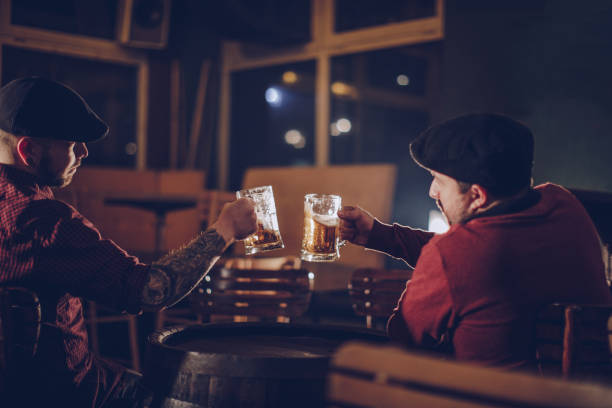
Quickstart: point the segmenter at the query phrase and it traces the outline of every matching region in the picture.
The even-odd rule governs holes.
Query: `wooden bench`
[[[380,408],[418,407],[439,408],[525,407],[536,408],[596,408],[610,407],[612,403],[612,388],[596,384],[573,382],[502,370],[428,357],[389,346],[377,346],[361,343],[347,343],[340,348],[333,357],[327,383],[327,395],[328,407],[357,408],[375,407]]]

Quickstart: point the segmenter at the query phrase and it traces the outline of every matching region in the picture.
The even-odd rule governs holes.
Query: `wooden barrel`
[[[154,392],[153,407],[173,408],[220,407],[324,407],[325,380],[331,355],[343,342],[351,340],[362,340],[380,344],[388,341],[384,333],[365,329],[325,326],[265,323],[226,323],[172,328],[154,333],[149,338],[144,374],[146,383]]]

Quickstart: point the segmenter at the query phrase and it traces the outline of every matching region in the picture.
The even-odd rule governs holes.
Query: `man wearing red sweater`
[[[532,366],[535,362],[534,319],[541,307],[552,302],[569,302],[595,304],[612,304],[612,297],[606,283],[599,239],[592,221],[578,200],[563,187],[549,183],[532,188],[533,136],[528,128],[505,116],[489,114],[472,114],[450,120],[426,130],[411,143],[410,152],[413,159],[433,176],[429,192],[449,222],[450,230],[440,235],[395,224],[384,224],[359,207],[344,207],[340,212],[342,238],[401,259],[414,267],[413,275],[388,322],[387,330],[391,338],[409,346],[451,352],[457,359],[511,368]]]

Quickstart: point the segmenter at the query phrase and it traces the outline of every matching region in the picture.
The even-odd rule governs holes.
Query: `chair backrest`
[[[209,273],[197,289],[193,291],[190,300],[193,308],[196,313],[207,316],[235,316],[235,320],[244,320],[248,317],[252,317],[268,319],[273,318],[279,321],[288,321],[293,317],[297,317],[305,313],[310,304],[312,279],[308,270],[302,268],[299,259],[292,257],[278,258],[242,259],[233,258],[218,264]]]
[[[31,360],[36,353],[41,325],[41,308],[37,295],[32,291],[19,287],[0,287],[0,391],[4,391],[8,379],[27,362]]]
[[[536,325],[536,339],[538,363],[542,372],[546,374],[559,374],[566,378],[593,379],[612,379],[612,306],[565,304],[554,304],[546,307],[539,315]]]
[[[359,268],[353,272],[349,286],[349,293],[351,297],[353,309],[357,315],[366,316],[366,326],[369,328],[373,327],[373,318],[388,318],[395,307],[401,294],[406,286],[406,282],[412,277],[412,271],[410,270],[371,268]]]
[[[347,343],[340,348],[333,357],[327,381],[327,399],[329,407],[358,408],[374,407],[389,408],[412,407],[449,408],[517,407],[559,408],[578,407],[585,408],[610,407],[612,399],[612,388],[606,386],[547,378],[524,373],[510,372],[453,361],[447,361],[408,352],[398,348],[358,343]]]

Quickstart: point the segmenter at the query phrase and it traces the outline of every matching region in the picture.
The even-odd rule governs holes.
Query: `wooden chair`
[[[376,407],[381,408],[419,407],[438,408],[528,407],[535,408],[597,408],[610,407],[612,403],[612,388],[606,386],[547,378],[524,373],[511,372],[424,356],[389,346],[377,346],[361,343],[346,343],[334,354],[327,380],[327,399],[329,407],[356,408]]]
[[[275,320],[279,322],[289,322],[291,318],[300,316],[306,312],[309,306],[311,297],[312,276],[308,270],[302,268],[299,259],[294,257],[284,257],[280,258],[234,258],[218,265],[207,275],[200,286],[192,293],[190,300],[194,311],[205,320],[217,321],[230,319],[234,321],[265,320]]]
[[[412,277],[412,270],[403,270],[395,269],[389,270],[377,268],[361,268],[355,270],[352,275],[349,285],[349,291],[352,301],[352,306],[356,314],[366,318],[366,325],[369,329],[375,326],[375,319],[380,318],[387,319],[397,304],[399,298],[406,286],[406,282]]]
[[[595,379],[612,379],[612,306],[579,305],[575,304],[553,304],[545,308],[539,315],[536,326],[537,357],[540,370],[544,373],[560,375],[564,378]]]
[[[129,352],[129,361],[119,361],[130,365],[133,370],[140,371],[141,367],[140,360],[140,352],[138,332],[138,316],[133,314],[121,313],[88,300],[85,304],[85,321],[87,325],[90,342],[92,351],[97,355],[101,355],[99,336],[99,324],[107,324],[126,323]],[[106,356],[116,360],[117,356]]]
[[[41,307],[37,295],[31,291],[21,287],[0,287],[0,396],[11,388],[10,381],[20,376],[20,371],[36,354],[41,327]]]

